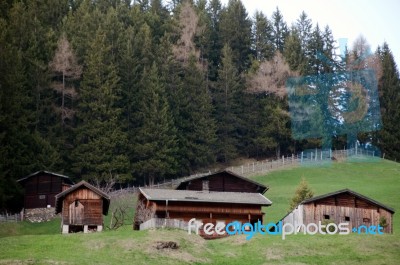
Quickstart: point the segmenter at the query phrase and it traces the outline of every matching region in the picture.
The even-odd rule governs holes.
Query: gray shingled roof
[[[74,184],[72,180],[67,176],[60,174],[43,170],[41,170],[33,173],[22,178],[17,180],[17,182],[23,182],[28,179],[34,176],[41,174],[46,174],[56,176],[63,178],[64,178],[67,183],[72,185]]]
[[[177,189],[183,184],[191,181],[197,179],[205,178],[214,176],[224,172],[238,178],[254,184],[260,187],[263,190],[259,193],[263,194],[270,188],[266,186],[253,180],[240,175],[233,172],[229,170],[223,170],[221,171],[220,171],[208,174],[202,174],[186,178],[179,183],[176,189]]]
[[[227,192],[222,192],[181,190],[155,189],[140,188],[141,193],[150,201],[177,201],[200,202],[220,203],[243,204],[255,204],[260,205],[269,206],[273,203],[262,195],[258,193]]]

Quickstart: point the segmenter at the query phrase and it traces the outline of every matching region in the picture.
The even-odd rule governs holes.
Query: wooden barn
[[[200,191],[182,190],[150,189],[140,188],[138,200],[143,204],[146,209],[152,209],[152,218],[161,218],[181,220],[187,222],[193,218],[198,222],[215,224],[220,223],[226,224],[234,221],[238,221],[242,223],[256,223],[263,220],[264,213],[262,211],[262,206],[269,206],[273,203],[262,195],[258,193],[230,192],[220,192]],[[135,218],[135,229],[139,229],[140,222],[138,216],[141,211],[137,211]]]
[[[55,207],[55,196],[61,192],[67,189],[73,185],[73,183],[69,177],[59,174],[51,172],[45,171],[38,171],[18,180],[20,184],[24,189],[24,209],[43,208],[48,208]]]
[[[337,224],[342,223],[349,223],[349,228],[358,227],[364,225],[368,227],[374,225],[374,226],[381,225],[385,223],[384,230],[385,233],[393,233],[393,221],[392,217],[394,213],[394,209],[358,193],[348,189],[345,189],[323,195],[314,197],[304,201],[297,206],[294,210],[286,215],[281,221],[284,223],[288,223],[300,225],[302,224],[306,225],[310,223],[327,222],[331,221]]]
[[[268,187],[244,177],[226,170],[204,176],[200,176],[189,178],[181,182],[176,189],[179,190],[198,190],[196,191],[205,190],[223,192],[238,192],[259,193],[264,194],[268,189]]]
[[[84,232],[93,231],[102,231],[103,227],[103,215],[107,215],[110,202],[109,196],[100,190],[91,185],[85,181],[81,181],[68,189],[56,195],[56,214],[61,213],[62,219],[61,223],[62,229],[62,233],[66,233],[82,231]]]

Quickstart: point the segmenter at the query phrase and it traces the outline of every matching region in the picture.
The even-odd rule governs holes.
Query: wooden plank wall
[[[69,211],[69,206],[77,200],[83,205],[84,209],[82,221],[82,225],[102,225],[103,221],[103,217],[102,213],[103,209],[103,202],[102,197],[87,188],[84,187],[74,191],[66,196],[63,201],[63,209],[62,213],[63,217],[63,224],[68,225],[70,224]]]
[[[52,207],[56,206],[55,205],[55,196],[62,191],[62,181],[61,177],[49,175],[50,174],[42,174],[44,175],[39,175],[31,177],[32,178],[27,179],[24,185],[25,191],[25,209],[40,208],[46,208],[48,204]]]
[[[370,226],[373,225],[377,226],[380,221],[380,217],[382,216],[386,217],[387,222],[387,226],[384,230],[385,233],[392,233],[392,217],[391,213],[381,208],[371,208],[371,205],[367,208],[362,208],[348,207],[329,205],[312,204],[304,205],[304,223],[307,224],[311,222],[317,223],[319,221],[323,222],[325,219],[325,217],[328,217],[336,223],[345,222],[349,222],[349,228],[358,227],[362,225]],[[351,220],[345,221],[347,216]]]

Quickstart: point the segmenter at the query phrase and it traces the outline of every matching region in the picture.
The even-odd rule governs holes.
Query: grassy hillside
[[[218,240],[206,241],[196,235],[188,235],[186,231],[170,230],[132,231],[131,226],[126,226],[117,231],[106,231],[102,233],[60,235],[56,221],[43,224],[0,224],[0,236],[7,236],[0,239],[0,264],[165,264],[330,264],[398,264],[400,260],[400,224],[394,216],[394,234],[377,236],[352,234],[348,235],[314,235],[290,235],[283,241],[280,236],[258,235],[248,241],[241,235]],[[388,161],[383,161],[378,163],[338,163],[322,168],[316,167],[298,168],[274,172],[266,176],[255,177],[256,180],[268,185],[270,189],[265,195],[273,202],[273,206],[265,209],[267,222],[278,220],[285,214],[294,191],[301,178],[305,177],[317,195],[343,188],[349,188],[373,198],[398,210],[400,209],[400,164]],[[176,250],[166,249],[160,250],[156,249],[157,241],[170,241],[176,241],[180,247]]]

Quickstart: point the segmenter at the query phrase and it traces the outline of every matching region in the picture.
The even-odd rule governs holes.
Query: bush
[[[305,200],[313,197],[314,195],[313,191],[312,191],[308,185],[307,181],[303,178],[302,178],[295,192],[295,194],[290,204],[290,208],[289,211],[291,211],[296,208],[298,204]]]

